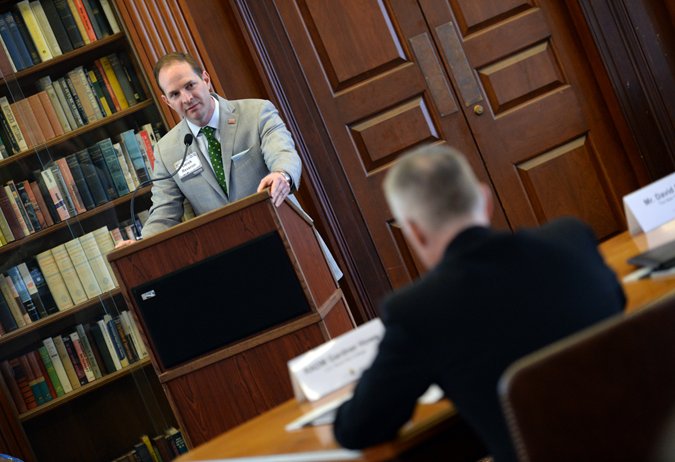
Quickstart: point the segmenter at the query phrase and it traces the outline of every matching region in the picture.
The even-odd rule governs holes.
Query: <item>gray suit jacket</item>
[[[206,159],[207,153],[201,152],[195,140],[188,149],[188,153],[196,153],[203,167],[201,172],[181,179],[178,174],[171,178],[153,183],[151,215],[143,227],[142,236],[147,237],[167,229],[179,223],[183,213],[183,198],[188,199],[197,215],[210,211],[255,193],[262,178],[272,171],[283,170],[291,176],[295,188],[299,186],[301,173],[301,161],[296,151],[290,134],[273,104],[267,100],[250,99],[229,101],[215,95],[220,106],[219,124],[222,156],[228,192],[224,193]],[[175,171],[182,158],[185,148],[183,141],[186,134],[191,133],[184,119],[164,136],[155,146],[155,164],[153,178],[164,177]]]

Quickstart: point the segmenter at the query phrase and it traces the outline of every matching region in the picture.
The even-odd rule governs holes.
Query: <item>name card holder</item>
[[[675,172],[634,192],[624,196],[623,201],[628,227],[631,234],[635,235],[641,232],[648,232],[674,219],[675,219]]]

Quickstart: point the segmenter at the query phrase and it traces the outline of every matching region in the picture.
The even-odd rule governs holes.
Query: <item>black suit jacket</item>
[[[561,219],[536,229],[519,231],[513,234],[476,226],[463,231],[449,245],[440,264],[417,282],[394,294],[383,304],[382,317],[386,330],[373,366],[363,374],[353,398],[339,409],[334,426],[336,439],[347,448],[362,448],[394,438],[399,428],[410,418],[418,397],[433,383],[437,383],[467,421],[483,439],[497,462],[515,461],[516,457],[498,401],[497,383],[505,368],[515,360],[552,342],[623,310],[625,298],[619,283],[598,252],[595,237],[588,227],[574,219]]]

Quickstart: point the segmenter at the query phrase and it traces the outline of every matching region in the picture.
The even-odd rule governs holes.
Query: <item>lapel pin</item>
[[[230,125],[234,125],[236,123],[236,119],[232,118],[229,118],[227,121],[228,124]]]

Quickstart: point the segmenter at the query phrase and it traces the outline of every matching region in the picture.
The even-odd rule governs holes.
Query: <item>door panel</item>
[[[382,177],[403,151],[422,144],[448,142],[463,152],[480,179],[490,185],[497,200],[494,222],[498,227],[533,226],[564,214],[578,216],[591,224],[600,238],[621,230],[620,196],[637,185],[620,146],[614,140],[612,128],[586,63],[570,31],[571,24],[561,6],[546,2],[546,8],[533,1],[509,0],[273,0],[340,160],[340,165],[347,178],[392,286],[399,286],[419,274],[420,267],[410,253],[388,209],[381,190]]]
[[[546,11],[554,2],[543,3],[487,0],[440,2],[436,0],[419,0],[439,47],[443,50],[443,37],[438,33],[454,23],[459,23],[463,50],[485,96],[482,114],[477,114],[466,100],[462,106],[469,126],[500,197],[510,224],[515,227],[533,226],[563,214],[574,215],[588,222],[601,238],[622,230],[623,222],[618,197],[635,186],[622,149],[611,136],[611,128],[601,119],[591,119],[585,109],[601,107],[601,102],[581,55],[571,39],[563,10]],[[452,53],[444,53],[446,67],[457,88],[463,84],[453,72]],[[607,174],[605,166],[623,158],[619,163],[622,179]]]
[[[398,6],[379,1],[299,0],[295,3],[279,0],[276,5],[321,111],[357,201],[392,285],[398,287],[417,275],[419,270],[401,238],[400,231],[392,231],[392,218],[381,190],[381,183],[387,170],[405,150],[426,143],[450,142],[464,153],[480,178],[489,184],[489,179],[463,115],[458,109],[456,98],[420,9],[416,2]],[[496,221],[499,227],[507,227],[503,212],[497,203]]]

